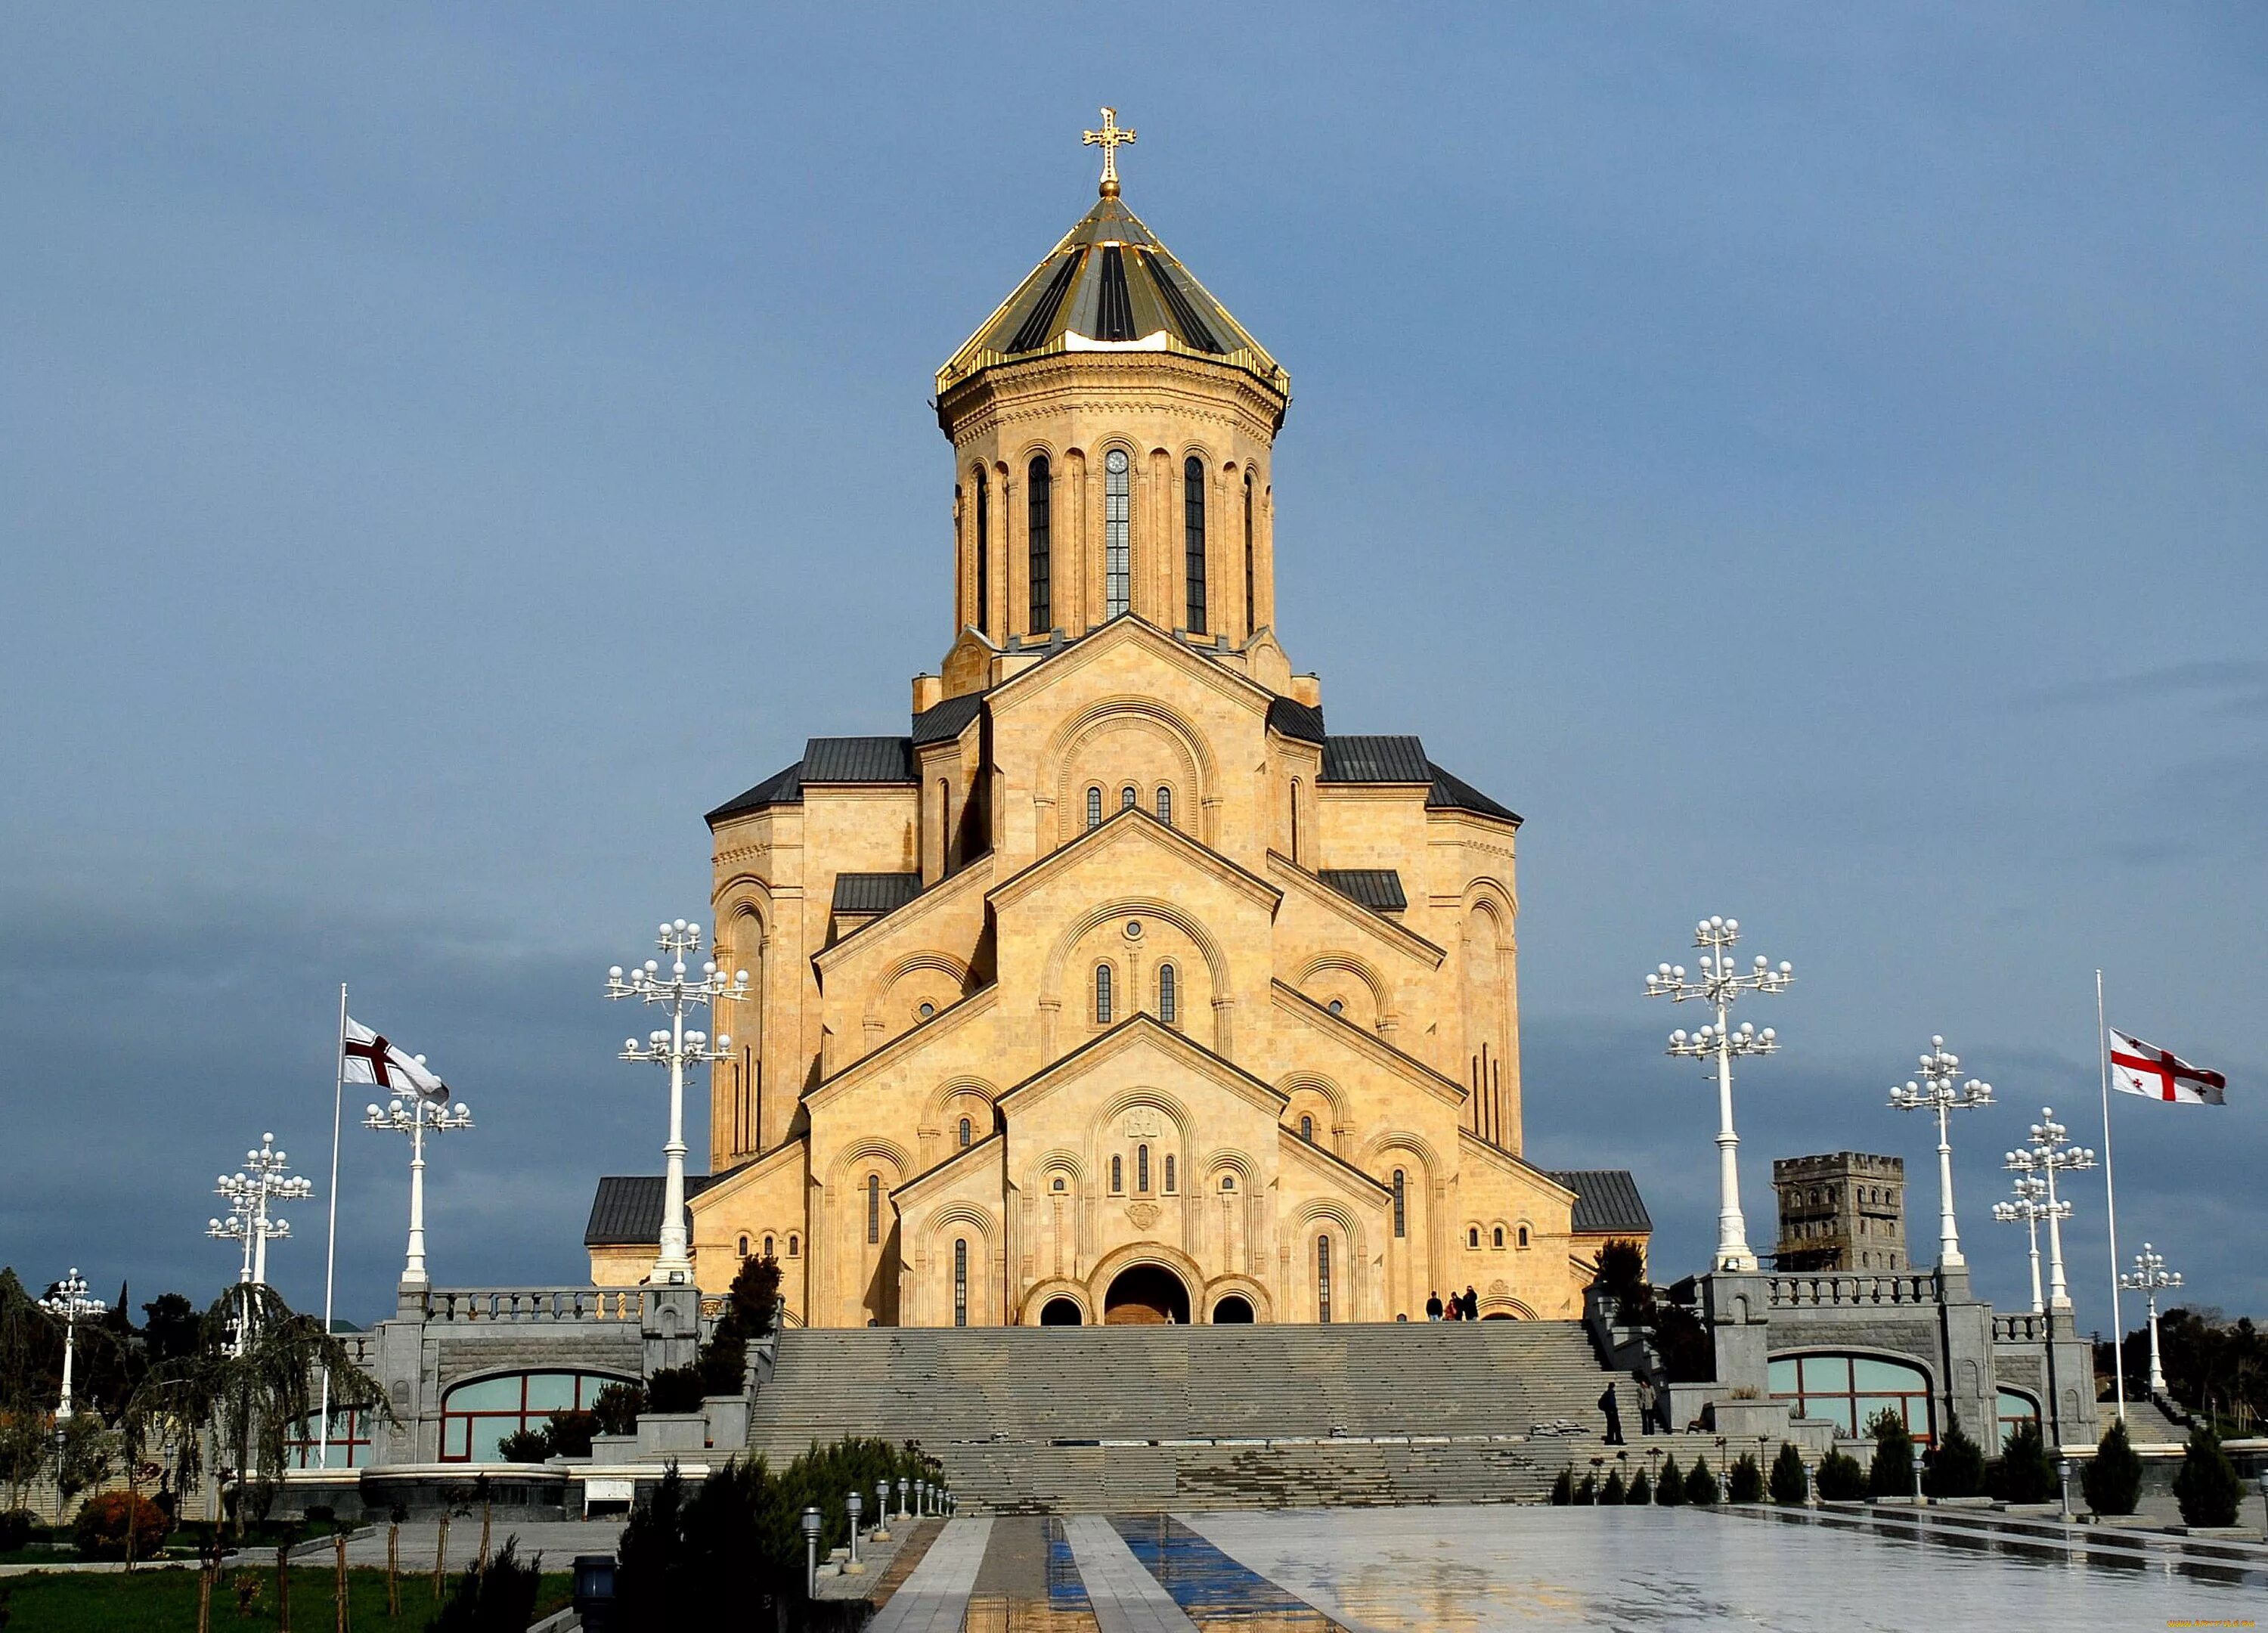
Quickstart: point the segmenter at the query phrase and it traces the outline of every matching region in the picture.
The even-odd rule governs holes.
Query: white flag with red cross
[[[450,1092],[446,1085],[425,1065],[423,1057],[411,1056],[378,1033],[350,1019],[346,1019],[342,1080],[346,1083],[372,1084],[396,1093],[413,1092],[433,1103],[446,1104]]]
[[[2112,1085],[2122,1092],[2168,1102],[2225,1105],[2226,1078],[2222,1074],[2190,1064],[2170,1052],[2114,1029],[2108,1029]]]

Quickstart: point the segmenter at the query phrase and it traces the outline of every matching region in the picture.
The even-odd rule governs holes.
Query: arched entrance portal
[[[1045,1326],[1080,1326],[1083,1320],[1081,1309],[1072,1298],[1058,1297],[1049,1300],[1040,1313],[1040,1324]]]
[[[1189,1300],[1186,1287],[1174,1272],[1156,1264],[1140,1264],[1129,1268],[1112,1281],[1105,1299],[1104,1324],[1187,1324],[1189,1320]]]
[[[1214,1306],[1211,1317],[1212,1324],[1252,1324],[1255,1320],[1253,1307],[1248,1299],[1241,1295],[1231,1294],[1223,1297]]]

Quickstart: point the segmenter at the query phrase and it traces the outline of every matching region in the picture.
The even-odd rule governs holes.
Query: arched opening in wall
[[[1129,610],[1130,574],[1130,459],[1124,449],[1111,448],[1105,456],[1105,529],[1106,615],[1113,618]]]
[[[968,1149],[972,1144],[973,1129],[972,1120],[967,1117],[963,1117],[959,1120],[958,1128],[958,1146],[961,1149]]]
[[[1249,640],[1256,628],[1255,553],[1254,534],[1255,494],[1253,474],[1248,465],[1244,472],[1242,529],[1243,533],[1245,624],[1245,637]]]
[[[1188,1324],[1190,1306],[1187,1288],[1174,1272],[1154,1263],[1132,1266],[1115,1278],[1106,1294],[1104,1320],[1105,1325],[1159,1324]]]
[[[1300,860],[1300,822],[1301,783],[1299,778],[1292,779],[1290,789],[1290,857],[1296,864]]]
[[[1507,1311],[1495,1311],[1484,1313],[1481,1319],[1487,1320],[1508,1320],[1519,1319],[1515,1313]]]
[[[1207,631],[1205,474],[1202,460],[1192,455],[1184,463],[1186,628],[1191,635],[1204,635]]]
[[[1314,1120],[1311,1115],[1302,1115],[1300,1120],[1299,1127],[1300,1139],[1313,1144],[1314,1136]]]
[[[975,624],[980,633],[989,633],[989,567],[990,563],[989,482],[987,474],[980,469],[976,475],[976,614]]]
[[[1035,455],[1029,463],[1027,485],[1029,590],[1027,630],[1034,635],[1047,636],[1052,628],[1051,570],[1051,469],[1046,455]]]
[[[1098,787],[1089,787],[1086,792],[1086,827],[1091,829],[1099,827],[1102,819],[1101,790]]]
[[[1133,810],[1138,803],[1138,790],[1130,783],[1121,789],[1121,810]]]
[[[738,1239],[737,1254],[740,1258],[745,1259],[749,1256],[750,1246],[750,1238],[743,1233]]]
[[[1160,784],[1156,791],[1155,805],[1157,817],[1160,823],[1169,827],[1173,825],[1173,812],[1171,790],[1168,786]]]
[[[964,1239],[957,1239],[954,1243],[954,1327],[966,1328],[968,1324],[968,1242]]]
[[[1248,1299],[1241,1295],[1231,1294],[1222,1297],[1212,1308],[1211,1321],[1215,1325],[1253,1324],[1256,1319],[1254,1309]]]
[[[1049,1300],[1043,1306],[1039,1317],[1041,1325],[1077,1327],[1083,1324],[1082,1312],[1077,1302],[1070,1298],[1059,1297]]]

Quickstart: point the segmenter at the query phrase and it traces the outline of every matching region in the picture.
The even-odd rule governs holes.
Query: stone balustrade
[[[1937,1274],[1933,1271],[1855,1274],[1777,1274],[1768,1276],[1768,1304],[1770,1308],[1852,1307],[1926,1305],[1938,1302],[1940,1297]]]
[[[2050,1329],[2048,1319],[2044,1314],[2028,1312],[2005,1314],[1996,1313],[1992,1319],[1992,1341],[1996,1343],[2043,1343],[2049,1338]]]
[[[640,1322],[644,1317],[645,1290],[641,1288],[521,1287],[514,1288],[434,1289],[427,1296],[426,1320],[444,1323],[489,1323]]]

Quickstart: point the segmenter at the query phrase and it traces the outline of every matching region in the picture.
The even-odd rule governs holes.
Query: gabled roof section
[[[1328,736],[1322,708],[1300,702],[1295,699],[1278,695],[1270,700],[1267,716],[1267,727],[1287,737],[1320,745],[1327,742]]]
[[[1189,857],[1193,863],[1273,911],[1282,900],[1283,891],[1174,827],[1161,821],[1138,805],[1116,810],[1095,828],[1086,829],[991,888],[987,896],[997,905],[1006,906],[1051,875],[1080,864],[1095,850],[1130,833],[1127,824],[1136,825],[1132,830]]]
[[[968,692],[943,701],[913,716],[910,743],[914,747],[957,738],[968,724],[983,711],[983,692]]]
[[[945,1159],[899,1184],[889,1193],[894,1200],[914,1200],[917,1193],[930,1189],[959,1165],[978,1166],[999,1161],[1005,1151],[1005,1137],[997,1127],[983,1138],[973,1142],[969,1146],[954,1148]]]
[[[1419,738],[1413,735],[1331,735],[1325,738],[1321,780],[1325,783],[1431,783],[1434,775]]]
[[[585,1247],[659,1244],[664,1212],[666,1181],[663,1175],[613,1175],[600,1177],[584,1238]],[[687,1175],[684,1183],[688,1203],[713,1182],[715,1175]]]
[[[807,741],[799,779],[806,787],[816,783],[850,784],[910,784],[918,781],[912,759],[910,739],[904,737],[847,737],[840,738],[813,738]]]
[[[921,891],[921,875],[917,872],[848,872],[836,874],[830,908],[836,915],[885,915],[912,901]]]
[[[996,717],[1015,706],[1027,694],[1055,681],[1081,665],[1098,661],[1126,642],[1141,642],[1195,679],[1226,695],[1249,700],[1262,710],[1274,695],[1253,680],[1221,663],[1206,650],[1182,642],[1135,612],[1118,613],[1079,637],[1050,648],[1041,660],[1007,678],[988,693]]]
[[[1432,781],[1426,801],[1427,809],[1447,809],[1468,812],[1520,825],[1523,820],[1519,814],[1437,764],[1427,765]]]
[[[1381,913],[1405,912],[1409,903],[1397,870],[1388,869],[1320,869],[1315,876],[1327,885],[1362,906]]]
[[[1624,1170],[1586,1170],[1579,1171],[1546,1171],[1548,1177],[1577,1194],[1572,1213],[1572,1228],[1577,1233],[1624,1233],[1641,1236],[1652,1232],[1652,1220],[1631,1172]]]
[[[1335,1179],[1344,1181],[1351,1181],[1373,1194],[1373,1200],[1390,1200],[1391,1188],[1314,1141],[1302,1138],[1295,1130],[1279,1124],[1279,1151],[1308,1160]]]
[[[1170,1053],[1181,1055],[1190,1064],[1226,1083],[1249,1100],[1279,1117],[1289,1100],[1285,1093],[1147,1012],[1140,1011],[1051,1063],[996,1097],[995,1104],[1005,1113],[1010,1099],[1030,1092],[1035,1097],[1079,1070],[1147,1040]]]
[[[1361,902],[1349,894],[1272,850],[1267,854],[1270,878],[1336,915],[1422,962],[1428,969],[1438,969],[1446,960],[1447,951],[1410,929],[1399,919]]]
[[[712,825],[723,819],[776,805],[800,804],[802,800],[801,775],[804,762],[799,761],[708,813],[704,820]]]
[[[1439,1072],[1425,1063],[1390,1045],[1374,1033],[1330,1011],[1279,978],[1271,982],[1271,997],[1279,1009],[1352,1048],[1444,1101],[1462,1106],[1469,1099],[1469,1088]]]
[[[907,1055],[990,1011],[998,997],[998,982],[981,987],[868,1053],[846,1064],[805,1092],[799,1113],[836,1096],[844,1088],[904,1059]]]
[[[936,376],[939,396],[989,366],[1074,350],[1156,350],[1204,359],[1242,370],[1282,398],[1289,395],[1288,375],[1117,195],[1101,197],[944,365]]]

